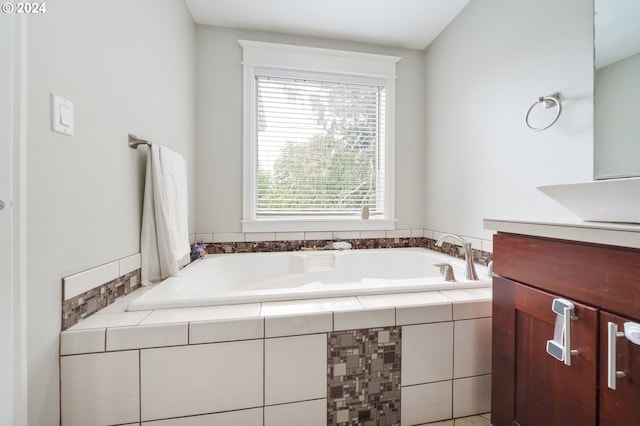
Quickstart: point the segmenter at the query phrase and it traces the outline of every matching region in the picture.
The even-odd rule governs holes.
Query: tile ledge
[[[245,321],[255,319],[263,319],[275,317],[304,317],[319,316],[327,313],[353,315],[366,315],[376,311],[382,312],[402,308],[432,307],[442,305],[470,304],[491,301],[492,297],[482,297],[466,299],[456,299],[439,291],[431,291],[426,293],[442,294],[449,301],[419,303],[408,305],[396,305],[369,307],[362,306],[348,309],[339,309],[313,310],[298,312],[276,312],[264,313],[260,307],[259,314],[239,317],[233,316],[210,319],[183,319],[178,321],[157,323],[143,324],[144,320],[154,312],[162,310],[109,312],[100,311],[66,330],[62,331],[61,334],[78,332],[87,330],[108,329],[127,327],[147,327],[170,326],[177,324],[199,324],[223,322]],[[124,319],[128,316],[134,316],[141,315],[135,323],[124,321],[120,322],[119,319]],[[88,321],[96,322],[96,325],[86,326]],[[320,299],[309,299],[304,302],[311,303]],[[404,293],[389,293],[388,295],[399,295]],[[142,288],[135,291],[144,290],[146,290]]]

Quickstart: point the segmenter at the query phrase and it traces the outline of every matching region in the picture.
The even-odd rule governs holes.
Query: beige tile
[[[440,421],[436,422],[424,423],[417,426],[454,426],[455,424],[455,420],[451,419],[451,420]]]
[[[465,302],[453,302],[453,320],[460,320],[478,318],[486,318],[492,316],[492,301],[469,301]]]
[[[400,230],[392,230],[386,231],[386,238],[410,238],[411,236],[411,232],[413,232],[409,229],[402,229]]]
[[[151,311],[138,311],[136,312],[126,312],[104,313],[97,313],[83,320],[77,324],[69,328],[68,330],[76,330],[94,328],[102,328],[126,326],[133,326],[139,324],[145,317],[151,313]]]
[[[222,320],[238,318],[258,317],[260,312],[260,303],[255,303],[251,304],[243,304],[201,307],[166,309],[161,309],[155,310],[145,318],[140,324],[157,324],[181,322],[202,321]]]
[[[108,328],[106,334],[106,347],[107,351],[123,350],[167,346],[184,345],[188,344],[188,323],[176,323],[174,324],[146,325],[127,327],[118,327]]]
[[[454,322],[454,378],[458,378],[489,374],[491,373],[491,344],[492,322],[491,318],[483,318]]]
[[[459,418],[455,420],[455,426],[491,426],[490,420],[485,417],[481,416],[471,416],[469,417],[465,417]]]
[[[123,258],[119,260],[119,275],[121,276],[138,269],[141,267],[141,262],[140,253],[136,253],[136,254]]]
[[[119,261],[115,261],[63,278],[63,293],[65,301],[103,284],[115,279],[119,277]]]
[[[364,328],[370,328],[390,326],[395,325],[395,308],[382,308],[378,309],[366,309],[351,311],[344,311],[334,312],[334,331],[344,330],[348,330]]]
[[[491,375],[486,375],[454,380],[453,385],[453,413],[454,417],[462,417],[485,413],[490,410],[491,402]]]
[[[329,332],[333,330],[333,312],[315,312],[317,313],[271,316],[264,317],[265,323],[265,338],[298,335],[324,333]]]
[[[381,239],[386,238],[386,231],[382,230],[362,230],[364,231],[360,231],[361,238],[366,239]]]
[[[492,287],[487,288],[466,289],[452,290],[445,290],[440,292],[453,300],[453,320],[466,319],[488,317],[492,317]]]
[[[433,422],[452,418],[452,381],[444,381],[435,383],[405,387],[401,388],[401,425],[406,426]]]
[[[423,305],[417,306],[400,306],[396,308],[396,325],[405,325],[450,321],[452,320],[452,306],[451,302],[446,304]]]
[[[355,297],[344,297],[340,298],[330,298],[286,301],[278,302],[263,302],[260,314],[263,316],[282,315],[301,314],[305,314],[317,312],[328,312],[349,310],[362,309],[362,306]]]
[[[493,240],[482,240],[481,244],[482,248],[483,251],[487,251],[488,252],[493,253]]]
[[[253,409],[242,410],[213,414],[187,417],[146,422],[142,422],[142,426],[209,426],[213,425],[218,426],[249,426],[262,425],[263,417],[263,408],[255,408]]]
[[[61,410],[61,423],[65,426],[105,425],[130,423],[139,421],[139,360],[138,351],[66,356],[60,358]]]
[[[331,234],[333,234],[333,240],[342,240],[357,239],[361,238],[360,233],[360,231],[335,231]]]
[[[234,242],[243,242],[245,238],[244,234],[239,232],[240,233],[219,233],[213,234],[213,242],[219,243]]]
[[[404,293],[358,296],[357,297],[361,304],[366,308],[378,308],[404,306],[429,305],[440,304],[451,304],[451,299],[438,292],[434,291],[432,292],[420,292]]]
[[[304,239],[304,232],[276,232],[275,237],[276,241],[303,241]]]
[[[195,236],[195,240],[198,244],[203,243],[210,243],[214,242],[214,235],[210,233],[197,233]]]
[[[261,317],[254,318],[243,318],[226,320],[208,321],[199,321],[189,323],[189,344],[210,343],[241,340],[256,339],[264,338],[264,319]]]
[[[167,418],[259,407],[263,405],[263,343],[260,339],[236,342],[184,346],[168,348],[146,349],[141,351],[141,405],[142,421]]]
[[[471,301],[490,301],[492,298],[492,286],[486,287],[462,289],[445,290],[439,291],[444,295],[450,298],[454,301],[458,302]]]
[[[401,382],[403,386],[447,380],[453,378],[453,322],[448,322],[407,326],[402,326],[402,349]]]
[[[99,352],[105,352],[105,328],[100,329],[70,330],[62,332],[60,336],[60,355],[66,355]]]
[[[246,243],[247,242],[252,242],[271,241],[275,241],[275,233],[273,232],[253,232],[251,233],[246,233],[244,234]]]
[[[323,334],[265,339],[265,404],[270,405],[321,398],[326,398],[327,384],[327,334]]]
[[[411,229],[411,237],[414,238],[420,238],[424,237],[424,230],[422,229]]]
[[[264,407],[264,426],[327,426],[327,399],[316,400],[270,406]]]
[[[440,239],[446,233],[444,233],[440,231],[432,230],[431,234],[433,239],[436,240]],[[456,241],[458,241],[451,238],[450,238],[445,241],[451,242]]]
[[[329,240],[333,239],[333,233],[329,231],[317,231],[315,232],[305,232],[305,240]]]
[[[402,325],[446,321],[451,321],[451,299],[438,292],[420,292],[418,293],[407,293],[380,295],[362,296],[358,296],[358,299],[365,308],[371,308],[396,307],[396,325]]]

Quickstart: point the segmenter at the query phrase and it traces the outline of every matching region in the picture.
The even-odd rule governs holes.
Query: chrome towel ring
[[[562,109],[559,97],[559,93],[555,93],[547,96],[539,97],[537,101],[529,108],[525,116],[525,123],[528,128],[533,131],[540,131],[545,130],[554,124],[557,120],[560,115]],[[556,113],[554,117],[550,123],[543,127],[536,128],[531,126],[529,122],[529,116],[534,107],[540,103],[542,103],[545,108],[557,107]]]

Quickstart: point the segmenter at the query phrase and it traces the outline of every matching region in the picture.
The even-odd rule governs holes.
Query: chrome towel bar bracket
[[[546,96],[539,97],[535,103],[527,110],[525,117],[525,124],[527,128],[533,131],[540,131],[545,130],[554,124],[557,120],[560,115],[562,109],[560,101],[560,94],[556,92],[550,95]],[[545,108],[550,108],[555,106],[557,108],[556,113],[551,122],[543,127],[533,127],[529,122],[529,115],[535,106],[542,103]]]
[[[128,137],[128,146],[131,148],[136,149],[140,145],[144,145],[151,146],[151,143],[145,140],[137,138],[135,135],[129,134]]]

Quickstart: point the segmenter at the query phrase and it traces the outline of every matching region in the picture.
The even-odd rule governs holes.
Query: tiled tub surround
[[[191,236],[192,241],[205,242],[210,253],[233,253],[287,251],[292,251],[324,246],[328,241],[341,240],[349,242],[356,249],[418,247],[422,247],[445,253],[455,257],[464,258],[460,247],[447,242],[441,248],[435,247],[435,242],[443,233],[424,229],[406,229],[408,230],[378,231],[275,233],[246,233],[196,234]],[[117,299],[140,287],[140,254],[136,254],[63,278],[62,325],[62,331],[67,329],[80,321],[112,303]],[[492,241],[465,237],[473,246],[474,262],[486,266],[492,258]]]
[[[149,311],[125,312],[126,306],[143,288],[61,333],[61,413],[63,425],[110,425],[133,424],[150,426],[245,425],[278,425],[375,424],[374,417],[383,414],[400,425],[414,425],[488,412],[490,397],[490,371],[491,289],[450,290],[424,293],[383,295]],[[343,397],[346,404],[345,391],[364,392],[370,399],[362,404],[342,405],[337,383],[343,376]],[[400,388],[399,412],[395,403],[377,397],[385,392],[393,399],[394,385]],[[370,354],[351,358],[364,346]],[[399,378],[394,364],[400,362]]]

